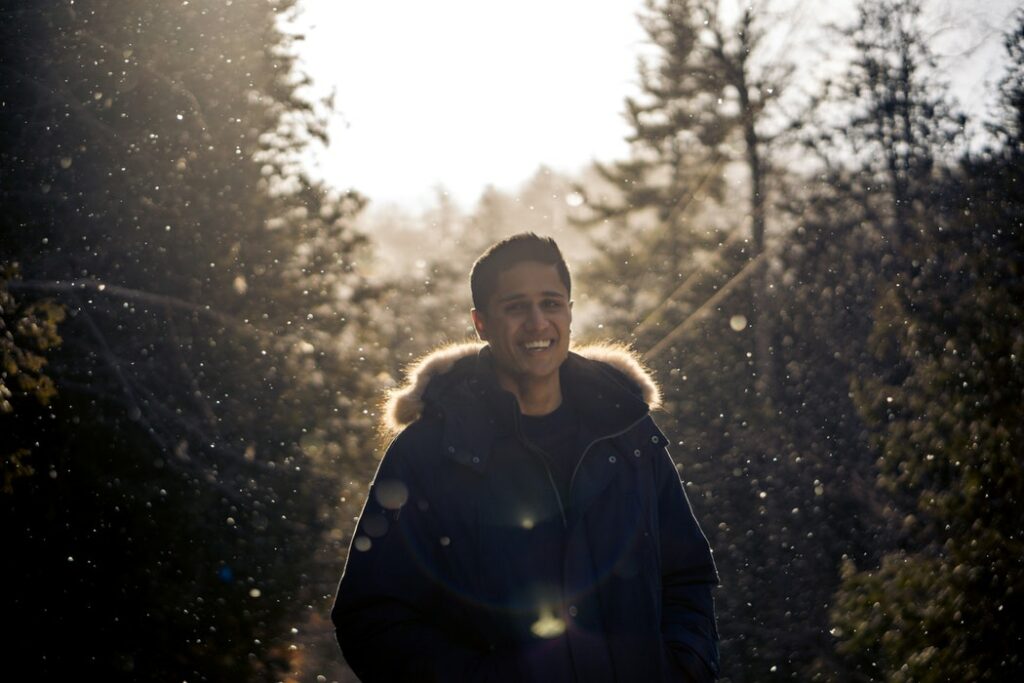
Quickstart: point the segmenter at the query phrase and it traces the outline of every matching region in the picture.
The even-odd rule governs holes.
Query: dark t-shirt
[[[564,506],[569,507],[569,489],[572,476],[580,456],[578,443],[579,427],[579,416],[572,404],[563,397],[563,401],[555,411],[543,416],[522,416],[521,425],[523,436],[543,453]]]
[[[580,428],[579,414],[564,398],[558,409],[544,416],[521,416],[520,425],[522,435],[544,458],[560,497],[563,511],[567,511],[569,506],[569,489],[572,475],[580,456],[578,438]],[[567,533],[561,517],[556,516],[538,523],[532,532],[536,541],[537,573],[533,578],[538,586],[552,588],[551,600],[555,605],[564,601],[561,592],[564,553]],[[530,671],[544,672],[548,680],[577,681],[572,658],[565,634],[557,637],[539,641],[526,657]]]

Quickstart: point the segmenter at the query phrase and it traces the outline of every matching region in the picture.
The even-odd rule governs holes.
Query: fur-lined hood
[[[389,393],[382,415],[383,430],[393,435],[420,417],[425,407],[424,397],[432,380],[448,372],[460,359],[478,355],[486,344],[482,342],[465,342],[450,344],[437,348],[410,365],[405,384]],[[660,388],[636,352],[624,344],[614,343],[597,343],[573,348],[569,351],[592,361],[605,363],[624,375],[637,388],[645,403],[653,410],[660,407],[661,397]]]

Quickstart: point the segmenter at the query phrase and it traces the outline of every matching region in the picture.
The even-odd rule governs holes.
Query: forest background
[[[282,27],[296,0],[131,3],[126,0],[3,1],[0,154],[0,428],[5,650],[4,676],[16,681],[92,675],[108,680],[353,680],[337,653],[327,614],[365,489],[381,451],[375,435],[378,405],[409,361],[441,342],[468,337],[466,275],[473,257],[494,239],[528,228],[558,237],[576,269],[579,338],[625,340],[641,353],[665,386],[664,426],[688,494],[713,546],[723,582],[716,595],[727,680],[1018,680],[1024,672],[1024,576],[1018,507],[1024,487],[1024,12],[1005,27],[1006,71],[994,76],[998,108],[982,120],[968,120],[949,97],[914,0],[865,0],[833,39],[851,54],[845,70],[794,99],[793,63],[764,57],[765,36],[784,18],[753,5],[727,18],[711,0],[652,0],[639,18],[652,48],[638,72],[640,91],[626,100],[630,154],[571,175],[542,168],[515,193],[489,188],[468,213],[444,197],[420,217],[415,254],[383,251],[381,238],[405,225],[359,222],[368,198],[312,178],[302,159],[311,144],[325,144],[330,103],[310,99],[292,35]]]

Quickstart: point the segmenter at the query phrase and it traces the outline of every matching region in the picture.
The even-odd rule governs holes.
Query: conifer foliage
[[[1014,680],[1024,674],[1023,632],[1016,617],[1024,610],[1019,506],[1024,495],[1024,401],[1024,287],[1024,246],[1020,127],[1023,13],[1018,24],[1006,40],[1012,68],[1002,87],[1002,120],[995,127],[1000,144],[964,161],[940,189],[948,203],[931,209],[909,251],[910,271],[883,290],[870,341],[881,369],[855,383],[858,407],[872,428],[879,451],[879,483],[888,493],[909,502],[901,547],[890,549],[877,569],[847,565],[832,617],[840,632],[840,650],[867,676],[893,681]]]
[[[67,317],[49,316],[56,328],[5,339],[4,353],[37,353],[56,393],[45,401],[18,400],[0,420],[5,458],[12,443],[20,454],[16,476],[0,499],[4,530],[5,620],[17,625],[7,670],[32,672],[18,680],[95,677],[131,680],[277,680],[309,659],[307,620],[327,598],[340,567],[345,537],[337,531],[339,464],[373,458],[355,447],[369,430],[363,404],[368,377],[356,348],[367,290],[356,265],[365,241],[350,225],[363,198],[329,191],[304,177],[296,157],[306,143],[324,136],[319,104],[304,99],[292,43],[279,18],[294,8],[293,0],[258,2],[80,0],[0,3],[0,100],[5,121],[0,138],[3,214],[0,218],[0,259],[21,271],[1,288],[5,329],[41,315],[48,300]],[[34,367],[5,368],[4,384],[41,376]],[[330,571],[313,573],[324,545],[330,546]],[[45,335],[60,334],[62,345],[32,350]]]
[[[865,0],[852,24],[833,37],[851,49],[847,71],[815,94],[807,113],[781,134],[779,117],[765,115],[786,83],[787,69],[765,70],[757,55],[762,4],[741,13],[734,32],[723,30],[715,2],[651,2],[643,19],[657,57],[641,66],[641,98],[626,101],[634,154],[625,162],[598,168],[605,191],[587,191],[590,231],[608,243],[595,267],[584,269],[582,290],[597,289],[610,304],[600,318],[609,336],[632,339],[661,375],[682,479],[711,540],[722,577],[718,600],[724,669],[731,681],[763,680],[767,675],[808,679],[977,680],[1019,671],[1019,632],[997,615],[1020,611],[1020,537],[1007,514],[1020,499],[1020,375],[1019,206],[1019,31],[1007,42],[1014,64],[1004,84],[1004,115],[991,148],[965,159],[965,120],[949,101],[921,22],[921,4],[910,0]],[[717,193],[722,159],[744,171],[742,201]],[[767,254],[771,267],[737,286],[738,274],[759,254]],[[766,164],[773,151],[802,162],[788,171]],[[765,243],[758,234],[768,216],[777,229]],[[744,103],[742,74],[758,99]]]

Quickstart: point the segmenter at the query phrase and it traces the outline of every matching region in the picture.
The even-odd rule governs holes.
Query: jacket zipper
[[[565,508],[556,484],[554,481],[552,473],[543,455],[542,458],[549,482],[555,495],[563,523],[563,527],[566,531],[568,528],[567,516]]]
[[[574,469],[570,479],[569,490],[569,497],[571,498],[575,479],[581,465],[589,450],[596,444],[601,441],[614,438],[626,433],[642,422],[650,414],[646,412],[643,416],[618,432],[595,438],[584,449]],[[562,600],[563,606],[566,601],[565,596],[565,583],[566,579],[569,575],[569,554],[563,551],[562,564]],[[573,665],[574,673],[576,669],[575,655],[571,646],[569,650]],[[573,607],[571,604],[568,608],[571,616]],[[565,517],[563,510],[563,520]]]
[[[551,486],[557,502],[564,529],[568,530],[567,514],[562,500],[548,463],[547,458],[543,452],[538,449],[523,435],[519,418],[519,412],[517,408],[514,414],[515,425],[517,434],[522,440],[530,451],[534,453],[539,459],[546,472],[548,480]]]
[[[568,492],[571,499],[575,479],[578,471],[589,450],[600,441],[611,439],[626,433],[642,422],[649,415],[645,414],[620,431],[595,438],[585,447],[573,470],[569,483]],[[524,436],[523,440],[531,451],[540,458],[555,496],[563,523],[563,528],[568,529],[567,513],[545,455],[537,449]],[[519,422],[519,413],[517,410],[515,414],[516,431],[522,438],[521,426]]]

